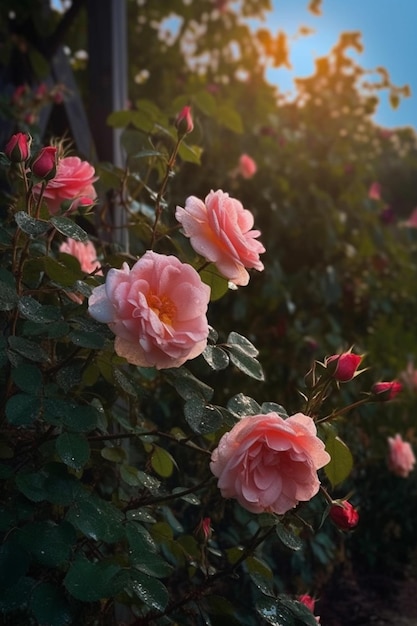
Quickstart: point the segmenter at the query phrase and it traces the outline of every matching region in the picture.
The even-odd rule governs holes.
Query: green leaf
[[[6,417],[9,423],[15,426],[26,426],[31,424],[41,415],[42,407],[40,398],[36,396],[23,393],[19,393],[11,397],[7,402],[5,409]]]
[[[284,597],[274,598],[264,596],[256,601],[256,610],[263,618],[267,623],[273,626],[317,626],[317,622],[314,615],[306,606],[299,602]]]
[[[72,287],[75,282],[80,278],[80,273],[72,271],[62,262],[56,260],[51,257],[44,257],[44,269],[47,275],[51,280],[60,285],[64,287]]]
[[[131,576],[131,580],[129,586],[132,592],[147,606],[158,611],[163,611],[166,607],[168,603],[169,597],[168,591],[164,585],[157,579],[140,572],[132,571]]]
[[[234,331],[233,331],[228,335],[227,342],[230,345],[236,345],[240,346],[247,355],[252,357],[256,357],[259,353],[258,349],[244,336]]]
[[[29,577],[22,577],[14,586],[4,589],[0,587],[0,612],[4,614],[9,612],[25,610],[29,598],[36,581]]]
[[[104,447],[101,451],[101,457],[109,461],[118,463],[123,462],[126,458],[126,453],[125,449],[120,446],[113,446],[109,447]],[[136,484],[140,484],[139,482]]]
[[[213,116],[216,112],[217,108],[217,104],[215,98],[208,91],[204,90],[194,94],[192,100],[194,105],[203,112],[206,116]]]
[[[9,345],[11,349],[19,354],[24,357],[32,361],[39,362],[45,362],[49,361],[49,356],[42,346],[34,342],[19,336],[10,336],[8,340]]]
[[[216,117],[218,122],[230,130],[234,132],[239,134],[243,132],[243,126],[241,117],[237,111],[231,107],[226,105],[220,105],[217,110]]]
[[[294,551],[300,550],[303,546],[303,542],[300,537],[296,535],[287,527],[283,523],[278,522],[275,527],[277,535],[283,544],[290,549]]]
[[[120,580],[119,575],[122,569],[116,564],[99,562],[95,563],[81,558],[73,562],[64,579],[64,585],[68,592],[75,598],[84,602],[93,602],[98,600],[115,596],[120,590]]]
[[[213,346],[208,344],[202,354],[203,357],[213,370],[217,371],[225,369],[229,364],[229,358],[226,352],[222,348],[217,346]]]
[[[333,487],[334,487],[340,483],[348,477],[353,467],[353,457],[347,445],[337,436],[331,436],[326,441],[326,451],[330,454],[331,458],[330,462],[325,466],[324,471],[327,477],[330,481]]]
[[[129,554],[129,560],[136,569],[152,577],[163,577],[167,576],[171,573],[172,568],[161,556],[158,552],[156,544],[154,540],[145,528],[141,524],[131,521],[126,523],[125,529],[130,549]]]
[[[25,363],[20,365],[12,370],[12,379],[19,389],[30,394],[35,394],[39,393],[42,387],[43,380],[41,371],[34,365]]]
[[[156,474],[164,478],[168,478],[172,475],[174,467],[176,464],[171,454],[164,449],[158,446],[153,446],[153,451],[151,457],[151,465]]]
[[[16,477],[16,485],[19,491],[25,495],[30,500],[34,502],[40,502],[47,499],[47,492],[45,488],[45,475],[40,472],[29,473],[27,472],[19,472]]]
[[[37,562],[48,567],[55,567],[60,565],[67,561],[70,557],[72,548],[76,540],[76,532],[71,524],[64,522],[58,525],[49,520],[40,522],[32,522],[17,531],[17,539],[20,545],[33,555]]]
[[[253,357],[248,354],[245,349],[238,345],[226,344],[225,348],[229,353],[230,359],[235,366],[244,373],[252,378],[262,381],[265,380],[261,364]]]
[[[112,504],[104,500],[92,493],[89,493],[83,498],[75,502],[71,507],[67,513],[66,519],[76,528],[87,537],[94,539],[112,543],[120,540],[124,532],[121,524],[124,518],[123,513]]]
[[[73,623],[73,615],[62,589],[48,582],[40,582],[34,589],[30,597],[30,608],[39,624],[43,624],[49,626],[63,626]]]
[[[261,404],[261,410],[262,414],[267,414],[273,412],[277,413],[278,415],[284,419],[288,419],[288,414],[284,407],[283,406],[273,402],[266,402]]]
[[[114,369],[113,373],[115,381],[120,387],[124,392],[133,397],[137,397],[139,390],[137,384],[135,385],[132,380],[128,377],[126,373],[120,369]]]
[[[25,318],[37,323],[48,323],[59,320],[61,315],[60,310],[56,307],[48,305],[42,305],[35,299],[29,296],[24,296],[20,298],[18,306],[20,312]]]
[[[89,432],[95,429],[99,420],[99,414],[96,408],[90,405],[78,405],[72,402],[66,401],[60,398],[44,398],[44,404],[45,412],[49,415],[44,418],[53,418],[50,423],[57,423],[61,420],[67,428],[76,432]]]
[[[227,408],[236,416],[241,417],[253,415],[257,415],[261,413],[261,408],[257,402],[253,399],[240,393],[230,399],[227,404]]]
[[[215,301],[218,300],[226,294],[228,290],[228,280],[222,275],[214,264],[210,264],[203,269],[200,273],[201,280],[210,287],[211,291],[210,298],[211,301]]]
[[[50,221],[57,231],[58,231],[65,236],[73,239],[77,241],[85,242],[88,241],[88,236],[86,232],[71,219],[66,217],[51,217]]]
[[[195,396],[204,398],[207,402],[210,401],[213,396],[214,390],[205,383],[196,378],[192,373],[183,366],[183,367],[175,369],[166,370],[166,377],[174,386],[178,394],[185,400],[193,399]]]
[[[201,163],[201,157],[203,150],[200,146],[194,145],[190,145],[182,141],[179,147],[178,153],[181,159],[186,162],[194,163],[200,165]]]
[[[69,333],[69,338],[74,345],[85,348],[92,349],[100,350],[104,346],[105,340],[103,336],[96,333],[87,332],[82,330],[74,330]]]
[[[18,297],[15,286],[14,279],[13,275],[5,270],[0,270],[0,310],[4,311],[8,311],[13,310],[16,306],[18,302]]]
[[[76,470],[81,470],[90,458],[90,447],[86,438],[78,433],[65,433],[60,434],[56,440],[55,444],[58,455],[66,465]]]
[[[15,220],[20,229],[25,233],[31,236],[36,237],[42,235],[48,231],[50,227],[49,223],[43,220],[36,219],[32,217],[27,213],[23,211],[18,211],[15,215]]]
[[[106,123],[110,126],[119,128],[129,126],[127,125],[131,124],[134,112],[130,110],[123,110],[119,111],[115,111],[110,114],[107,118]]]
[[[203,398],[196,396],[186,402],[184,406],[184,414],[188,423],[194,432],[201,434],[208,434],[216,431],[223,425],[223,417],[221,412],[215,407],[207,404]]]

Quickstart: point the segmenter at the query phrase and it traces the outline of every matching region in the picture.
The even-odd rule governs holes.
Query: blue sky
[[[362,67],[370,70],[381,65],[388,70],[392,83],[398,86],[409,84],[412,92],[411,98],[402,99],[398,108],[394,110],[390,106],[386,93],[381,94],[381,102],[375,117],[376,123],[388,127],[411,126],[417,127],[417,0],[322,0],[322,16],[315,16],[307,10],[309,0],[272,0],[274,11],[268,15],[266,26],[275,34],[279,30],[283,30],[290,36],[296,33],[301,24],[315,29],[315,34],[292,41],[291,54],[292,72],[286,69],[270,70],[267,75],[271,82],[276,82],[283,91],[291,90],[293,76],[311,75],[314,68],[314,58],[326,54],[337,41],[340,33],[346,31],[361,31],[365,51],[357,57]]]

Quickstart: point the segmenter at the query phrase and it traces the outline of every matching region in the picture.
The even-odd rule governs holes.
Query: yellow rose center
[[[172,325],[177,312],[176,306],[169,297],[165,296],[159,296],[150,292],[147,297],[147,302],[149,306],[158,316],[162,323]]]

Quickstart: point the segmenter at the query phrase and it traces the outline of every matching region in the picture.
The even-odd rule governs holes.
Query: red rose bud
[[[201,519],[195,531],[196,536],[200,537],[204,541],[206,542],[212,537],[211,519],[210,517],[206,517]]]
[[[303,594],[297,598],[299,602],[303,604],[312,612],[314,612],[315,606],[315,599],[308,594]]]
[[[362,360],[363,356],[354,354],[351,352],[346,352],[339,355],[334,355],[326,358],[325,365],[330,375],[339,382],[347,382],[353,379]]]
[[[403,386],[400,382],[396,381],[392,381],[388,382],[376,382],[372,387],[371,392],[375,397],[373,398],[382,401],[387,401],[391,400],[397,396],[402,390]]]
[[[29,158],[30,154],[30,147],[32,139],[27,133],[18,132],[11,137],[7,143],[4,150],[5,153],[10,160],[15,163],[25,162]]]
[[[357,510],[346,500],[344,501],[339,501],[332,504],[330,508],[329,515],[332,520],[339,529],[343,530],[349,530],[354,528],[358,524],[359,518],[359,514]]]
[[[175,126],[177,129],[177,133],[179,138],[183,137],[183,136],[192,132],[194,127],[193,121],[191,113],[191,106],[184,106],[180,113],[178,115],[175,121]]]
[[[53,146],[48,146],[41,149],[41,150],[34,158],[31,168],[33,174],[39,178],[45,180],[50,180],[55,177],[57,165],[57,148]]]

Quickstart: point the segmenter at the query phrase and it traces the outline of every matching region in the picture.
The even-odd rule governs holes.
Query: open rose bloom
[[[249,275],[246,268],[253,268],[262,272],[264,267],[258,256],[265,251],[264,247],[257,239],[261,233],[257,230],[253,230],[254,220],[252,213],[244,208],[238,200],[231,197],[225,192],[220,190],[210,192],[206,197],[204,202],[195,196],[187,197],[184,208],[177,206],[176,211],[176,218],[182,225],[185,235],[190,238],[192,247],[207,260],[215,264],[221,273],[233,283],[242,286],[247,285],[249,281]]]
[[[227,433],[220,440],[218,447],[213,451],[210,466],[213,473],[218,479],[218,486],[224,498],[234,498],[245,508],[253,513],[269,512],[283,514],[294,507],[301,501],[308,501],[318,492],[320,484],[316,471],[330,461],[330,455],[325,451],[323,442],[317,437],[316,427],[312,418],[300,413],[285,419],[274,412],[268,414],[244,417]]]
[[[97,275],[102,275],[102,272],[100,268],[100,264],[97,259],[97,252],[93,243],[90,241],[82,242],[69,238],[62,242],[59,248],[59,251],[73,256],[79,261],[82,271],[88,274],[94,273]]]
[[[85,197],[95,200],[97,195],[95,190],[93,184],[97,179],[94,168],[87,161],[83,161],[78,157],[72,156],[62,158],[58,162],[55,177],[49,181],[44,192],[43,198],[51,215],[55,215],[60,211],[61,203],[66,200],[74,200],[78,198]],[[34,193],[39,192],[40,188],[37,184],[34,189]]]
[[[408,476],[414,467],[416,461],[413,450],[410,443],[403,440],[400,434],[396,434],[395,437],[389,437],[388,440],[389,447],[388,466],[391,471],[398,476],[405,478]]]
[[[207,344],[208,328],[206,313],[210,296],[210,288],[202,282],[198,273],[190,265],[182,263],[177,257],[163,255],[148,251],[131,268],[124,262],[122,269],[112,269],[108,272],[105,284],[95,288],[89,299],[89,314],[100,322],[107,323],[116,336],[115,343],[116,353],[135,365],[146,367],[154,366],[158,369],[177,367],[202,353]]]

